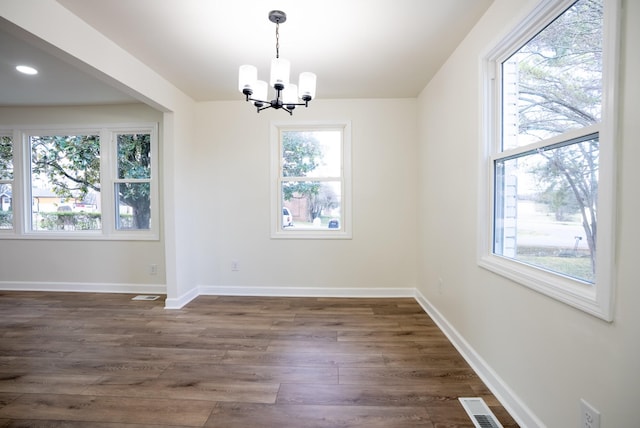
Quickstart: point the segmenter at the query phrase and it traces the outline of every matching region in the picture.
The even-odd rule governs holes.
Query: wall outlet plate
[[[580,401],[580,428],[600,428],[600,413],[591,405],[582,398]]]

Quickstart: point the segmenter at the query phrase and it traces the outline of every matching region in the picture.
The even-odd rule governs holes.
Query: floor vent
[[[472,420],[476,428],[503,428],[503,427],[491,411],[482,398],[461,398],[459,400],[467,413]]]
[[[134,300],[141,301],[139,300],[146,301],[152,301],[156,300],[160,298],[160,296],[152,295],[139,295],[132,298],[132,300]]]

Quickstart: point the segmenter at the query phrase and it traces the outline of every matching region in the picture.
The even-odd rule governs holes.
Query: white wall
[[[164,202],[162,221],[164,226],[166,285],[167,298],[165,304],[167,308],[180,308],[197,295],[197,273],[194,241],[199,235],[198,224],[192,221],[194,213],[193,204],[198,198],[199,187],[192,184],[196,183],[193,163],[198,157],[195,143],[195,103],[184,101],[176,104],[171,112],[164,114],[163,125],[164,130],[163,134],[162,185]]]
[[[640,128],[636,114],[640,109],[640,86],[636,77],[640,74],[639,50],[635,41],[640,40],[640,2],[632,0],[625,1],[620,80],[621,98],[619,137],[617,263],[617,298],[614,323],[608,323],[542,295],[478,267],[476,263],[478,176],[481,148],[480,110],[480,57],[534,5],[535,1],[496,0],[485,15],[419,97],[420,180],[420,229],[419,290],[437,309],[450,324],[546,426],[562,428],[578,427],[579,398],[584,398],[602,413],[601,427],[606,428],[638,427],[638,419],[634,416],[640,381],[640,292],[637,264],[640,229],[637,219],[640,203],[638,195],[640,147],[637,143]]]
[[[266,292],[275,288],[318,287],[338,290],[342,288],[370,289],[415,287],[416,216],[417,175],[415,158],[417,137],[416,100],[316,100],[308,109],[298,108],[292,117],[282,111],[268,110],[257,114],[254,107],[244,101],[203,103],[198,105],[196,178],[193,184],[198,188],[199,197],[193,204],[193,213],[199,232],[193,242],[198,254],[198,281],[201,286],[238,288],[247,287],[263,287]],[[353,220],[353,240],[292,240],[270,239],[270,122],[329,121],[351,121],[352,130]],[[231,272],[231,260],[239,260],[239,272]]]

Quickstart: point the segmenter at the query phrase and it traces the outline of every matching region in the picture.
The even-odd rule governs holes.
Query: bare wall
[[[198,159],[194,159],[200,198],[195,202],[194,221],[198,221],[199,239],[193,241],[197,247],[199,284],[203,286],[226,287],[251,287],[390,288],[415,287],[416,203],[416,99],[391,99],[387,100],[316,100],[308,109],[300,108],[290,117],[282,111],[267,110],[257,115],[254,108],[243,101],[202,103],[197,106],[197,131]],[[353,220],[353,240],[283,240],[270,238],[270,122],[332,121],[351,121],[352,131]],[[231,260],[239,261],[240,271],[231,271]]]

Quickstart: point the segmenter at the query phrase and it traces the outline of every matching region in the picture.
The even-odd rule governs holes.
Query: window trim
[[[277,122],[273,121],[270,125],[271,129],[270,136],[271,164],[270,185],[271,189],[270,196],[270,227],[272,239],[352,239],[352,211],[351,172],[351,121],[327,121]],[[281,176],[281,140],[280,135],[282,131],[296,131],[294,130],[305,131],[339,130],[342,134],[341,199],[341,229],[301,229],[289,228],[283,231],[282,224],[282,217]]]
[[[509,150],[501,151],[501,69],[500,64],[575,2],[575,0],[542,0],[529,15],[481,58],[481,113],[482,145],[479,187],[477,259],[479,266],[573,307],[609,322],[613,321],[614,313],[615,278],[615,249],[616,167],[617,67],[619,54],[620,0],[603,0],[604,10],[603,33],[603,78],[602,115],[600,124],[576,130],[571,137],[597,132],[601,143],[599,151],[598,216],[597,269],[594,285],[561,274],[555,273],[493,253],[494,211],[494,162],[498,152],[503,159]],[[561,140],[571,138],[567,132]]]
[[[13,229],[0,230],[0,239],[77,240],[160,240],[159,179],[159,162],[158,123],[137,123],[84,125],[13,126],[0,128],[1,135],[13,135],[13,155],[14,179],[12,193],[13,198],[14,220]],[[30,149],[29,136],[41,134],[58,135],[67,134],[100,134],[100,168],[102,229],[93,231],[36,231],[31,229],[31,182]],[[128,133],[151,133],[151,214],[152,222],[149,229],[141,230],[117,230],[115,215],[116,204],[113,186],[117,183],[117,158],[116,135]]]

